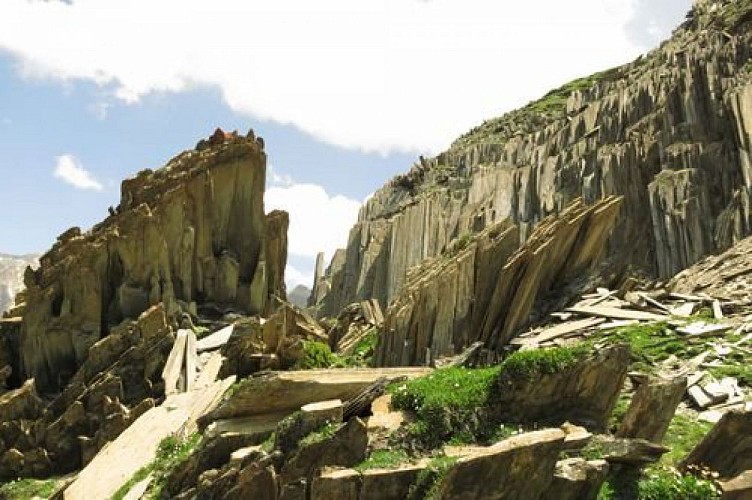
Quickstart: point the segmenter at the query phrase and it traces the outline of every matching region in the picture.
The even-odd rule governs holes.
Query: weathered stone
[[[253,464],[248,466],[239,472],[236,486],[228,492],[228,498],[251,498],[261,500],[276,500],[278,496],[278,488],[275,470],[270,466],[261,468]]]
[[[360,493],[359,500],[401,500],[409,497],[409,492],[412,485],[416,483],[420,472],[425,469],[426,465],[408,465],[393,469],[369,469],[362,472],[362,486]]]
[[[303,442],[300,447],[289,459],[284,465],[280,474],[280,481],[282,485],[301,478],[310,478],[319,470],[325,467],[351,467],[363,461],[365,458],[368,441],[367,428],[361,420],[355,417],[338,429],[332,437],[324,438],[320,441],[308,442]]]
[[[552,481],[557,459],[562,447],[565,435],[561,430],[553,429],[523,434],[507,439],[487,448],[460,459],[447,473],[441,483],[437,497],[441,499],[453,500],[491,498],[539,498],[549,487]]]
[[[747,500],[752,497],[752,470],[748,470],[741,473],[735,477],[727,481],[721,482],[722,498],[724,500]]]
[[[632,438],[640,438],[656,443],[661,443],[675,414],[677,406],[681,402],[687,387],[687,377],[680,377],[672,380],[650,380],[642,384],[634,394],[616,435],[617,437]]]
[[[10,391],[0,396],[0,414],[5,422],[18,419],[34,419],[39,417],[44,405],[37,393],[36,385],[34,379],[29,379],[18,389]]]
[[[328,500],[332,499],[343,500],[359,500],[359,494],[361,487],[361,476],[357,471],[350,469],[337,469],[335,470],[325,471],[319,476],[313,478],[311,489],[311,500]]]
[[[662,455],[669,451],[669,448],[641,439],[619,438],[603,435],[596,435],[591,442],[591,445],[602,453],[604,459],[610,463],[616,464],[639,465],[658,462]]]
[[[692,466],[708,468],[718,473],[724,478],[730,478],[752,468],[752,411],[729,411],[721,419],[681,463],[681,467],[685,469]]]
[[[284,420],[277,426],[275,437],[275,448],[287,454],[297,447],[300,440],[307,435],[327,424],[340,424],[343,419],[343,408],[342,401],[338,399],[304,405],[300,410]]]
[[[345,401],[383,377],[390,379],[402,377],[414,378],[431,373],[431,368],[402,368],[331,370],[312,370],[268,373],[245,380],[216,410],[201,420],[202,425],[206,425],[215,420],[285,412],[292,413],[306,404],[319,401],[339,399]]]
[[[561,291],[569,281],[589,273],[603,252],[605,242],[616,220],[621,202],[619,197],[611,197],[588,206],[580,200],[575,201],[556,217],[551,217],[542,222],[521,247],[519,229],[503,221],[470,238],[467,243],[450,252],[455,254],[428,261],[408,274],[405,284],[388,308],[384,327],[374,359],[378,366],[395,366],[409,364],[424,364],[434,358],[457,354],[464,348],[478,341],[498,350],[506,345],[529,320],[543,295],[555,289]]]
[[[122,183],[121,201],[115,213],[87,234],[57,242],[49,252],[40,258],[40,269],[26,275],[27,305],[19,347],[26,376],[36,378],[41,389],[61,388],[60,373],[72,375],[87,357],[89,349],[125,318],[135,319],[151,305],[164,302],[167,315],[179,314],[178,300],[188,304],[214,302],[249,313],[264,312],[269,299],[269,287],[281,286],[281,282],[269,283],[265,269],[267,220],[263,206],[266,155],[256,143],[240,137],[234,137],[203,151],[188,151],[171,160],[165,168],[155,171],[145,171]],[[284,225],[277,224],[274,249],[283,244],[281,232]],[[277,267],[281,268],[282,255],[276,255]]]
[[[531,377],[502,373],[494,390],[491,411],[496,421],[512,423],[543,422],[559,425],[567,421],[583,426],[590,430],[601,431],[605,430],[612,410],[615,405],[629,369],[630,359],[629,347],[624,346],[615,346],[595,353],[578,361],[556,373],[550,374],[539,374]]]
[[[609,469],[608,461],[602,460],[586,461],[580,457],[558,461],[552,482],[541,498],[545,500],[594,500],[598,497],[601,487],[607,476]]]

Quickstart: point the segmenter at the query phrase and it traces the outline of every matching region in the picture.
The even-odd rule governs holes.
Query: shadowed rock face
[[[630,266],[666,278],[696,262],[701,256],[726,247],[750,232],[750,194],[752,187],[752,85],[749,72],[742,69],[752,53],[748,2],[700,2],[686,21],[662,47],[629,64],[569,84],[525,108],[483,123],[456,141],[449,150],[432,159],[422,159],[410,171],[379,190],[362,208],[345,250],[334,257],[323,286],[317,287],[314,303],[322,303],[321,313],[332,317],[346,304],[374,297],[386,308],[405,284],[408,269],[444,252],[451,241],[509,218],[519,227],[522,242],[546,216],[560,212],[573,200],[581,197],[588,203],[612,195],[624,196],[620,217],[607,249],[616,273]]]
[[[27,300],[20,339],[20,364],[26,377],[34,377],[41,390],[60,388],[83,362],[90,347],[124,319],[135,318],[150,306],[163,302],[170,317],[194,302],[198,304],[212,303],[246,313],[263,313],[270,305],[270,293],[284,298],[283,271],[286,259],[287,214],[275,212],[265,217],[263,202],[266,157],[261,139],[239,137],[233,134],[214,135],[211,141],[202,141],[199,150],[186,151],[157,171],[146,170],[122,183],[120,204],[107,219],[84,235],[77,227],[66,231],[49,252],[41,257],[38,271],[26,270]]]

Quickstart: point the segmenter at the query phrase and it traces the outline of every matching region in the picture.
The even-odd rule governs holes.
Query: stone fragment
[[[360,493],[359,500],[398,500],[408,498],[411,487],[415,484],[421,471],[425,470],[426,464],[420,464],[418,465],[406,465],[391,469],[369,469],[362,472],[362,486]]]
[[[571,458],[557,462],[553,480],[551,484],[542,496],[542,500],[596,500],[609,471],[609,465],[607,461],[603,460],[588,461],[582,458]]]
[[[752,497],[752,470],[748,470],[741,473],[735,477],[727,481],[721,482],[722,498],[724,500],[747,500]]]
[[[739,410],[726,413],[704,438],[679,465],[685,469],[692,467],[703,467],[708,468],[720,474],[722,478],[730,478],[752,468],[752,410]]]
[[[300,447],[286,462],[282,468],[280,475],[280,481],[282,485],[303,478],[312,478],[317,471],[325,467],[351,467],[361,462],[365,459],[368,438],[367,429],[364,423],[356,417],[340,427],[331,437],[324,437],[321,441],[303,442]]]
[[[643,465],[656,462],[660,459],[662,455],[669,451],[669,448],[642,439],[620,438],[603,435],[598,435],[593,438],[591,444],[602,453],[604,459],[612,464]]]
[[[687,382],[686,377],[681,377],[671,380],[649,380],[641,385],[634,394],[615,436],[625,438],[638,438],[657,443],[661,443],[678,406],[682,399],[686,390]]]
[[[502,441],[492,446],[459,459],[449,470],[439,486],[438,499],[455,500],[489,498],[539,498],[551,485],[557,460],[563,445],[565,435],[563,431],[555,429],[522,434]]]
[[[311,488],[311,500],[359,500],[359,494],[361,487],[361,476],[357,471],[350,469],[335,469],[337,470],[324,471],[321,475],[313,478]]]

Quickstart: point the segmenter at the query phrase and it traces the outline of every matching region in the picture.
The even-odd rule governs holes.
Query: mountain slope
[[[444,252],[452,241],[508,218],[521,227],[521,243],[544,217],[560,212],[569,202],[581,196],[587,203],[613,195],[625,196],[621,214],[608,246],[609,263],[616,281],[629,269],[660,277],[669,277],[707,254],[722,249],[750,233],[750,188],[752,184],[752,87],[750,80],[752,45],[752,0],[697,3],[684,22],[662,46],[629,64],[571,82],[526,107],[488,121],[456,140],[447,151],[430,160],[422,158],[409,172],[390,181],[362,207],[357,224],[352,228],[347,248],[334,257],[327,276],[331,290],[321,300],[321,314],[334,315],[347,303],[372,297],[387,305],[402,287],[408,269]]]

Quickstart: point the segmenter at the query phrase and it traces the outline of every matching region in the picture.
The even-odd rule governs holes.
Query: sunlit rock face
[[[751,232],[750,195],[752,188],[752,86],[748,61],[752,55],[752,35],[749,6],[742,2],[697,2],[684,24],[661,47],[628,64],[572,82],[524,108],[487,121],[456,140],[447,151],[433,158],[421,158],[412,169],[381,188],[362,208],[346,248],[335,254],[326,276],[313,292],[321,314],[334,317],[343,306],[358,300],[377,298],[385,309],[405,284],[409,269],[445,252],[453,241],[507,219],[519,226],[521,244],[545,217],[559,213],[578,197],[589,203],[614,195],[624,197],[617,224],[607,246],[614,273],[632,268],[665,279],[698,261],[702,256],[726,248]]]
[[[163,302],[169,318],[204,305],[251,314],[266,312],[271,304],[270,295],[285,297],[283,275],[286,258],[287,215],[281,212],[265,216],[263,200],[266,160],[262,140],[218,131],[209,140],[200,142],[196,149],[184,152],[157,171],[145,170],[122,183],[120,205],[110,210],[110,216],[86,234],[74,227],[61,235],[51,250],[41,257],[38,271],[26,270],[26,305],[19,313],[23,318],[19,354],[24,377],[34,377],[40,390],[60,388],[83,362],[90,347],[123,320],[136,318],[149,307]]]

